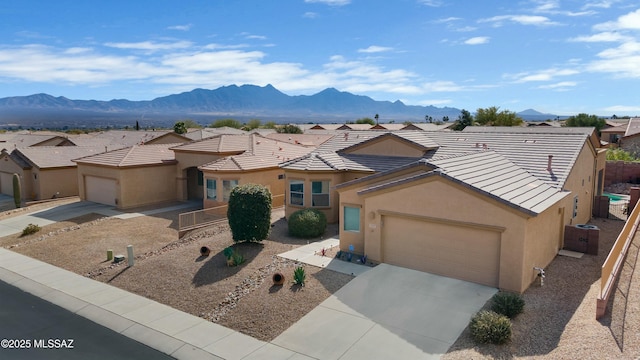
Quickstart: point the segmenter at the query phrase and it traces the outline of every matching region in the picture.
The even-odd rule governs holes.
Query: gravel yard
[[[296,262],[278,258],[276,255],[308,243],[307,241],[288,237],[286,221],[282,218],[284,211],[274,211],[272,232],[269,238],[260,243],[243,243],[234,245],[228,226],[224,223],[179,239],[176,228],[178,211],[123,220],[92,214],[46,226],[36,234],[22,237],[18,234],[1,238],[0,245],[18,252],[152,299],[175,308],[209,320],[265,341],[271,340],[352,279],[352,276],[306,265],[307,282],[304,288],[291,283]],[[126,254],[126,246],[134,245],[135,265],[128,268],[126,261],[115,265],[106,259],[106,249],[113,249],[115,254]],[[228,267],[222,250],[230,245],[245,257],[245,263],[236,267]],[[284,286],[272,286],[272,275],[279,271],[287,278]],[[200,256],[201,246],[208,246],[212,251],[208,257]],[[327,230],[326,235],[335,235],[336,227],[331,225]],[[22,213],[18,211],[0,218]]]
[[[106,218],[93,214],[44,227],[39,233],[24,237],[16,235],[0,238],[1,246],[141,295],[266,341],[271,340],[352,279],[351,276],[306,265],[307,285],[301,288],[291,283],[295,262],[278,258],[278,254],[306,244],[307,240],[290,238],[281,212],[274,212],[272,232],[269,239],[257,244],[233,244],[228,225],[216,225],[178,240],[176,227],[178,211],[124,220]],[[595,306],[600,284],[600,267],[623,225],[622,221],[594,219],[591,223],[600,227],[600,250],[598,256],[586,255],[579,259],[559,255],[546,270],[545,286],[534,285],[523,294],[526,302],[525,312],[513,320],[513,340],[504,346],[476,345],[465,330],[443,359],[526,358],[574,359],[637,359],[640,353],[640,278],[632,274],[640,245],[640,236],[634,241],[607,316],[599,321],[595,320]],[[128,268],[125,263],[115,264],[106,261],[106,249],[113,249],[115,253],[125,254],[128,244],[135,245],[136,265]],[[228,267],[222,249],[231,245],[246,258],[246,262],[238,267]],[[271,279],[274,272],[281,272],[286,278],[285,286],[273,286]],[[212,253],[207,257],[200,256],[199,249],[203,246],[209,247]],[[22,210],[14,213],[1,213],[0,218],[22,214]],[[327,236],[336,234],[336,226],[327,229]]]

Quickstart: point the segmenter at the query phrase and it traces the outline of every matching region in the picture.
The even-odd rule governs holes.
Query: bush
[[[519,294],[507,292],[498,292],[492,297],[491,310],[495,312],[506,316],[512,318],[523,312],[525,303],[523,298]]]
[[[479,311],[471,320],[469,326],[471,335],[476,342],[481,343],[503,344],[510,340],[512,332],[511,331],[511,322],[508,317],[505,316],[492,311]]]
[[[29,224],[23,229],[21,237],[22,236],[25,236],[33,234],[41,230],[41,227],[37,225],[33,224]]]
[[[298,266],[294,271],[293,279],[294,283],[295,284],[299,285],[304,286],[306,280],[306,276],[304,268],[302,266]]]
[[[303,238],[310,238],[320,236],[326,231],[327,221],[325,214],[316,209],[304,209],[295,212],[291,215],[288,221],[288,231],[291,236]]]
[[[231,258],[234,253],[234,251],[232,247],[226,247],[223,251],[223,255],[225,256],[227,260],[231,259]]]
[[[227,211],[228,220],[232,233],[233,240],[236,242],[245,241],[253,241],[258,242],[267,238],[271,228],[272,197],[270,192],[264,185],[250,184],[245,184],[235,187],[232,191],[230,195]]]
[[[245,262],[245,260],[244,256],[237,252],[234,252],[231,257],[233,260],[233,264],[234,266],[238,266]]]

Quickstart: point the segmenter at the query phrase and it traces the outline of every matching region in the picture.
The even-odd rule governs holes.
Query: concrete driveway
[[[471,317],[498,291],[494,288],[385,264],[381,264],[358,276],[271,342],[276,345],[319,359],[437,359],[448,350],[468,324]]]

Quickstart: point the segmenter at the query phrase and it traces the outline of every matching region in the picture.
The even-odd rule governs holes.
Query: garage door
[[[86,200],[93,202],[109,205],[116,205],[116,180],[112,179],[90,176],[85,176],[85,188]]]
[[[0,193],[8,195],[13,196],[13,174],[7,173],[0,173]]]
[[[382,240],[383,262],[431,273],[497,287],[499,278],[499,261],[500,233],[493,231],[472,227],[455,225],[394,216],[383,216]]]

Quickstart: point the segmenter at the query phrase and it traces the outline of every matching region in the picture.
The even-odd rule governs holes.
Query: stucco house
[[[593,129],[562,129],[484,128],[475,132],[470,128],[464,132],[403,131],[382,133],[354,132],[335,137],[308,155],[282,164],[287,182],[286,216],[303,207],[314,207],[326,213],[329,221],[340,223],[340,248],[346,251],[352,244],[357,253],[364,254],[373,260],[479,283],[521,293],[536,279],[535,267],[547,267],[563,246],[564,226],[585,223],[591,218],[593,197],[602,192],[605,158]]]
[[[13,195],[13,182],[12,177],[14,173],[18,174],[21,182],[23,200],[40,200],[58,197],[65,197],[78,195],[77,173],[77,166],[72,160],[79,157],[99,153],[105,150],[100,146],[32,146],[34,147],[18,148],[10,152],[3,149],[0,155],[0,189],[3,194]]]
[[[85,157],[77,158],[73,161],[77,164],[77,180],[78,194],[81,199],[114,206],[123,209],[172,201],[176,201],[176,185],[175,174],[176,162],[174,152],[169,149],[180,144],[134,145],[129,147]]]

